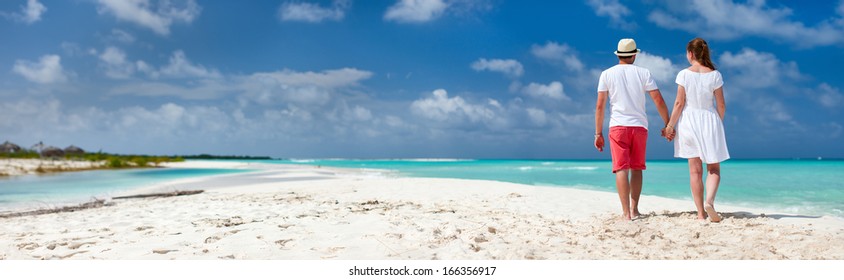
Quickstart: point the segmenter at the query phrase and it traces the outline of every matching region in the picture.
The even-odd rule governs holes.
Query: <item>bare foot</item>
[[[630,218],[632,219],[636,219],[640,217],[641,215],[641,214],[638,210],[634,210],[632,213]]]
[[[620,220],[626,221],[630,221],[631,219],[630,215],[626,213],[619,217]]]
[[[704,207],[705,210],[708,215],[711,222],[717,223],[721,221],[721,219],[717,212],[715,210],[713,206],[709,204],[705,204]]]
[[[706,220],[707,218],[706,214],[702,212],[699,212],[697,218],[697,220]]]

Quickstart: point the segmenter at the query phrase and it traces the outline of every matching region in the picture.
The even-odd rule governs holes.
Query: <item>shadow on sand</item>
[[[758,214],[747,212],[726,212],[720,214],[725,218],[746,219],[755,218],[766,217],[779,220],[785,218],[811,218],[815,219],[817,218],[821,218],[821,216],[799,215],[775,214],[763,214],[765,213]]]
[[[722,218],[729,219],[741,219],[768,218],[777,219],[777,220],[785,218],[813,218],[811,219],[821,218],[821,216],[797,215],[777,214],[753,213],[741,211],[737,212],[719,212]],[[670,218],[689,217],[693,217],[697,215],[697,212],[693,211],[687,211],[683,212],[674,212],[656,213],[652,212],[647,214],[643,214],[638,217],[637,220],[642,219],[647,219],[653,217],[666,217]]]

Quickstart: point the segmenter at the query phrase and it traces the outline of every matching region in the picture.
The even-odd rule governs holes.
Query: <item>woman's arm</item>
[[[718,113],[722,120],[724,119],[726,107],[723,92],[723,87],[720,87],[714,91],[716,102],[716,108]]]
[[[675,131],[674,128],[679,119],[680,116],[685,105],[685,90],[682,85],[678,85],[678,89],[673,109],[672,110],[671,117],[666,127],[666,134],[671,136],[670,141]]]

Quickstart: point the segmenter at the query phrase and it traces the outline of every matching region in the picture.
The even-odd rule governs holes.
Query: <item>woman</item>
[[[721,219],[714,208],[715,197],[720,181],[720,162],[729,159],[728,151],[722,122],[725,112],[725,102],[723,92],[723,81],[720,73],[712,62],[708,45],[703,39],[695,38],[687,44],[687,59],[691,66],[679,72],[676,79],[678,90],[674,107],[670,120],[665,129],[665,135],[670,140],[674,140],[675,157],[688,159],[689,167],[691,191],[697,209],[698,219],[705,220],[708,215],[711,222],[719,222]],[[706,181],[706,201],[704,202],[704,187],[702,179],[702,162],[706,163],[707,176]]]

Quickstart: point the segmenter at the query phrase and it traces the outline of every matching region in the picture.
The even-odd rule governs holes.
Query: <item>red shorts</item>
[[[644,127],[634,127],[616,126],[610,128],[609,135],[611,152],[613,167],[613,173],[623,169],[646,170],[645,159],[646,147],[648,132]]]

